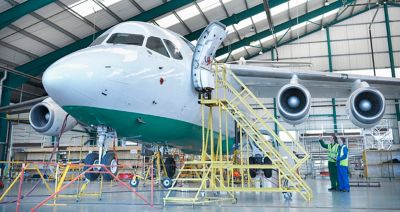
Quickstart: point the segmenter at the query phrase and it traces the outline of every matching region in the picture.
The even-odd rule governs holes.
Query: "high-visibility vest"
[[[348,154],[347,154],[345,159],[341,160],[340,162],[340,166],[348,166]],[[339,157],[342,157],[344,154],[344,149],[346,146],[347,145],[343,145],[340,152]]]
[[[335,143],[336,144],[328,144],[328,161],[331,162],[336,162],[336,158],[338,153],[338,147],[339,145]]]

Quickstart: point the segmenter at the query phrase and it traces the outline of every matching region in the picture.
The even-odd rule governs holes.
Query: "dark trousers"
[[[337,178],[338,176],[336,162],[332,162],[328,161],[328,167],[330,179],[331,184],[331,188],[333,189],[337,189],[338,187],[338,178]]]

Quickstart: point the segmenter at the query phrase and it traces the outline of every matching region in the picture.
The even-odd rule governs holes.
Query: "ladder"
[[[224,65],[220,65],[216,67],[217,77],[217,84],[224,92],[224,97],[221,101],[223,107],[243,129],[264,154],[270,158],[273,164],[277,166],[283,178],[288,181],[288,185],[293,187],[307,200],[311,200],[312,196],[312,191],[310,188],[297,172],[298,168],[309,159],[309,155],[299,141],[293,137],[264,105],[238,77],[231,71],[226,69]],[[291,140],[290,142],[298,152],[295,152],[305,156],[302,158],[298,158],[288,145],[277,135],[270,125],[267,124],[267,121],[271,121],[278,126],[279,131],[287,135]],[[287,161],[283,159],[281,155],[271,142],[267,140],[260,130],[266,130],[275,140],[290,159],[294,161],[295,165],[291,166]],[[257,105],[255,107],[260,108],[260,112],[253,109],[253,104]]]
[[[164,205],[169,202],[196,204],[215,201],[230,200],[236,203],[235,192],[252,192],[256,191],[267,192],[281,192],[285,195],[291,192],[297,192],[307,201],[311,200],[312,196],[312,190],[301,177],[298,172],[298,168],[309,159],[309,155],[303,147],[278,121],[271,112],[269,112],[261,102],[241,80],[232,72],[226,69],[224,65],[217,64],[215,68],[215,80],[216,88],[213,93],[213,98],[208,100],[201,99],[203,118],[203,130],[207,128],[207,135],[203,137],[202,159],[198,161],[185,162],[184,166],[179,170],[178,174],[164,199]],[[245,164],[236,164],[231,160],[222,156],[222,133],[221,127],[219,130],[218,143],[219,149],[213,150],[213,134],[218,133],[213,131],[213,122],[212,107],[219,107],[220,122],[222,111],[235,120],[242,131],[246,132],[249,142],[253,142],[258,147],[261,152],[271,160],[272,164],[268,165],[249,164],[248,160]],[[275,188],[259,189],[252,187],[248,174],[250,169],[275,169],[278,173],[278,186]],[[243,187],[244,177],[242,175],[242,186],[235,186],[234,181],[234,170],[241,170],[241,174],[247,173],[247,187]],[[272,122],[272,125],[276,124],[280,132],[284,133],[290,140],[291,147],[278,136],[267,122]],[[283,152],[278,151],[270,141],[260,132],[266,132],[274,138]],[[205,123],[204,112],[204,104],[210,108],[208,119],[208,127]],[[291,166],[281,153],[284,153],[294,164]],[[224,192],[225,197],[221,197],[219,191]],[[262,109],[256,111],[252,105]],[[295,155],[297,154],[304,156],[301,159]]]
[[[230,162],[223,162],[218,164],[218,167],[214,167],[215,162],[207,161],[191,161],[185,163],[179,171],[177,177],[172,180],[173,185],[168,191],[165,198],[163,199],[164,203],[164,206],[169,202],[188,204],[195,204],[211,202],[215,202],[223,200],[231,200],[236,201],[232,192],[227,192],[228,197],[224,198],[221,197],[218,189],[211,189],[216,187],[216,185],[210,185],[214,183],[216,184],[221,182],[216,178],[219,182],[214,182],[210,177],[212,170],[218,168],[222,166],[229,166]],[[188,175],[191,177],[180,177],[183,175]]]

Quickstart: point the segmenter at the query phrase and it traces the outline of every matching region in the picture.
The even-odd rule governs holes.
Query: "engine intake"
[[[372,127],[378,123],[382,118],[385,112],[385,98],[381,92],[375,89],[370,87],[367,83],[363,82],[362,86],[354,90],[350,96],[347,103],[347,112],[352,123],[359,127],[364,128],[368,128]]]
[[[50,98],[48,98],[33,106],[30,111],[29,116],[29,122],[33,129],[39,133],[50,136],[57,136],[59,135],[65,118],[67,113]],[[73,127],[77,125],[77,121],[73,117],[69,116],[66,121],[66,125],[63,131],[70,131]]]
[[[303,122],[308,118],[308,114],[311,106],[311,96],[309,91],[302,85],[297,83],[297,76],[291,79],[291,83],[284,86],[278,91],[277,100],[277,104],[278,110],[282,118],[287,122],[294,125],[299,124]]]

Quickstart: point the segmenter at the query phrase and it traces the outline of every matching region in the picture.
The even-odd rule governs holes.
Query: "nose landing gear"
[[[84,171],[90,168],[91,165],[96,164],[101,164],[105,165],[108,170],[115,176],[117,175],[118,171],[118,163],[116,155],[112,152],[106,152],[109,145],[113,140],[117,138],[116,133],[112,130],[104,126],[99,126],[97,129],[98,138],[97,141],[97,145],[99,148],[99,153],[95,153],[93,152],[88,154],[85,159],[84,162],[85,165],[83,169]],[[108,173],[104,173],[106,171],[105,168],[99,167],[94,167],[92,171],[101,171],[102,172],[103,179],[109,181],[114,178]],[[88,180],[93,181],[99,177],[100,173],[92,172],[84,174]]]

